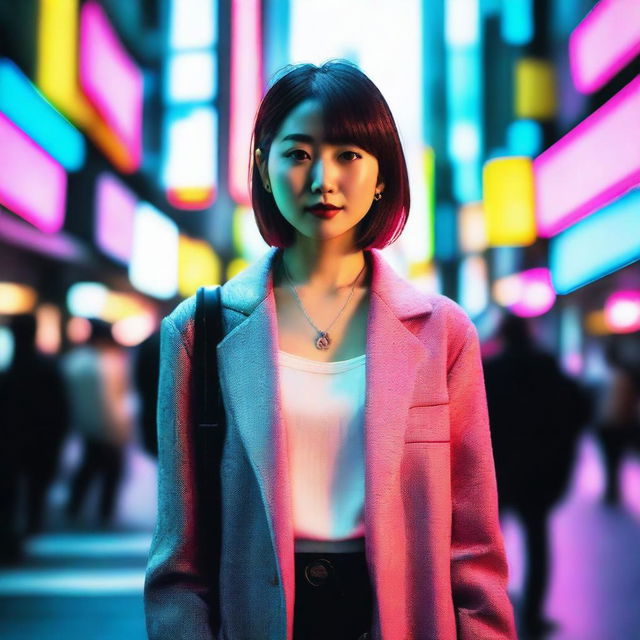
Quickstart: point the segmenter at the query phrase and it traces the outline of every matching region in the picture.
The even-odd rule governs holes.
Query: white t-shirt
[[[345,552],[364,550],[364,503],[365,489],[364,438],[365,354],[347,360],[332,362],[318,362],[279,350],[281,399],[288,443],[289,470],[291,485],[295,551]]]

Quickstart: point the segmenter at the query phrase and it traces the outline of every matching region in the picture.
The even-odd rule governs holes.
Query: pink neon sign
[[[236,203],[250,205],[247,181],[247,167],[249,163],[248,153],[253,122],[262,94],[262,45],[260,25],[261,21],[260,2],[256,0],[247,0],[243,2],[233,0],[232,8],[230,128],[229,174],[229,192]]]
[[[637,0],[600,0],[574,30],[569,38],[569,48],[571,72],[576,89],[584,93],[589,93],[597,90],[640,53],[640,6]]]
[[[50,233],[60,230],[64,223],[66,202],[67,175],[63,167],[0,112],[0,203],[41,230]]]
[[[127,264],[131,258],[132,252],[135,211],[138,201],[137,197],[118,180],[108,173],[102,173],[98,179],[96,193],[96,242],[101,249],[113,257]]]
[[[543,237],[551,237],[612,201],[640,183],[640,75],[622,89],[611,99],[533,161],[538,234]]]
[[[80,22],[80,49],[79,72],[80,84],[84,92],[106,122],[122,141],[131,157],[131,163],[135,168],[139,167],[142,148],[142,122],[143,80],[142,73],[123,47],[102,8],[95,0],[90,0],[82,7]]]

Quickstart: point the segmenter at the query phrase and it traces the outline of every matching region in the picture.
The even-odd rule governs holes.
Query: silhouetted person
[[[526,531],[528,557],[523,622],[528,633],[535,637],[556,625],[542,616],[542,608],[547,585],[549,566],[549,544],[547,528],[547,514],[565,492],[574,460],[575,446],[581,430],[590,418],[591,404],[585,391],[561,371],[553,357],[539,349],[534,343],[524,319],[508,315],[498,331],[503,347],[501,352],[485,362],[484,369],[499,496],[500,510],[507,508],[517,512]]]
[[[47,492],[56,473],[60,451],[68,425],[68,410],[62,376],[55,358],[36,351],[36,318],[29,314],[13,316],[9,324],[14,340],[14,352],[11,365],[0,381],[0,412],[1,418],[0,441],[0,553],[7,561],[19,557],[22,536],[39,532],[42,528]],[[20,487],[22,482],[25,488],[26,523],[23,528],[20,522]]]
[[[100,525],[105,526],[110,524],[115,513],[119,488],[123,473],[125,447],[131,436],[131,419],[127,404],[129,385],[127,354],[112,338],[110,324],[92,318],[92,333],[88,343],[74,349],[66,356],[64,364],[72,413],[72,425],[82,435],[84,442],[83,460],[71,482],[70,496],[66,510],[68,518],[75,519],[80,511],[91,483],[95,479],[100,480],[99,509]]]
[[[156,331],[139,345],[134,372],[135,380],[140,400],[140,422],[142,433],[143,448],[153,457],[157,457],[157,424],[156,420],[157,410],[160,352],[160,332]]]
[[[620,502],[619,467],[625,451],[632,447],[638,448],[638,441],[640,433],[639,407],[640,397],[640,331],[630,334],[613,335],[608,338],[605,353],[606,359],[611,371],[603,414],[598,424],[598,433],[605,457],[607,483],[604,498],[605,504],[617,506]]]

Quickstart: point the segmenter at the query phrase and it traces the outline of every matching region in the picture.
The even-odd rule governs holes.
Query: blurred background
[[[359,65],[380,88],[396,117],[410,172],[412,207],[406,230],[384,256],[420,289],[442,293],[461,303],[477,325],[482,343],[503,530],[510,568],[509,589],[522,637],[562,640],[631,640],[640,638],[640,427],[640,8],[638,0],[29,0],[0,0],[0,637],[5,638],[145,638],[142,598],[144,568],[156,513],[155,405],[159,320],[200,285],[224,282],[268,250],[254,223],[247,187],[251,129],[258,104],[277,71],[287,64],[345,58]]]

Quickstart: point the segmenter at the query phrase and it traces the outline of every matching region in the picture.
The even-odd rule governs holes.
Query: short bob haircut
[[[316,99],[322,106],[326,143],[335,145],[353,143],[377,158],[380,177],[385,183],[383,199],[372,201],[371,208],[357,226],[355,232],[355,244],[358,249],[383,248],[396,240],[405,226],[410,206],[410,197],[407,166],[395,122],[386,100],[372,81],[356,65],[344,60],[329,60],[319,67],[312,64],[288,65],[277,73],[285,72],[268,90],[261,103],[256,116],[251,147],[250,176],[250,188],[252,204],[259,230],[264,240],[271,246],[283,248],[291,245],[295,238],[295,229],[282,215],[276,204],[272,193],[265,191],[255,159],[255,149],[259,147],[267,163],[271,145],[287,115],[300,103],[308,99]]]

